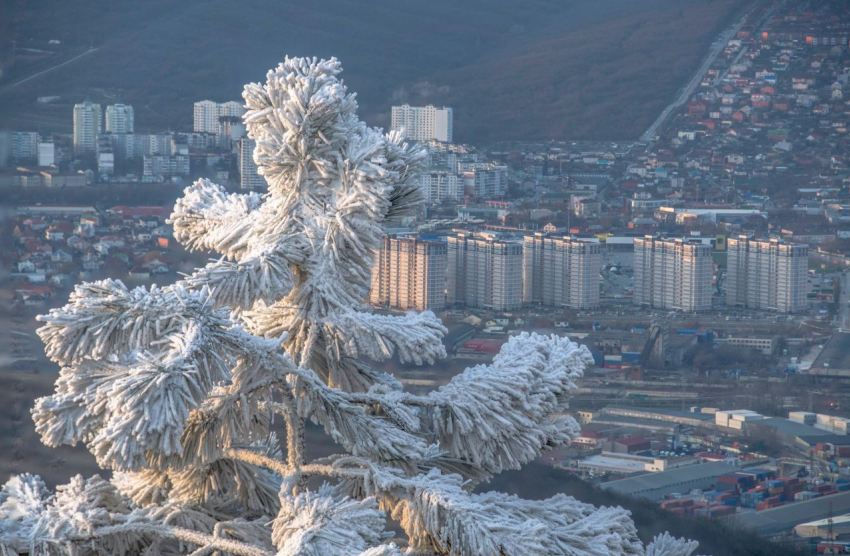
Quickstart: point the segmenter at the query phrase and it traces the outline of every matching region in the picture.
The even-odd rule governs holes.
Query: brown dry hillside
[[[238,98],[244,82],[259,80],[284,54],[340,57],[346,69],[346,81],[359,95],[362,114],[370,124],[387,125],[389,107],[395,102],[449,104],[455,108],[456,139],[482,143],[498,139],[567,138],[636,138],[694,71],[714,36],[749,4],[748,0],[517,0],[416,1],[412,0],[297,0],[115,1],[11,0],[0,7],[0,128],[70,131],[72,104],[88,97],[105,103],[120,97],[136,107],[137,129],[186,128],[191,125],[191,102],[205,98],[220,100]],[[14,88],[10,85],[92,47],[98,51]],[[55,104],[36,103],[38,96],[59,96]],[[12,39],[16,41],[18,57],[10,57]],[[61,46],[49,45],[51,38],[62,41]]]

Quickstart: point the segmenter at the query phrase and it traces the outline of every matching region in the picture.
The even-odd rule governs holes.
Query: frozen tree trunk
[[[432,364],[445,355],[441,339],[446,330],[432,312],[392,316],[370,314],[365,306],[374,250],[379,246],[385,220],[412,210],[420,200],[416,180],[424,152],[357,120],[355,99],[340,82],[338,60],[288,59],[267,74],[266,83],[245,86],[247,132],[257,145],[253,156],[268,184],[268,195],[235,195],[204,179],[194,183],[177,203],[171,218],[177,239],[190,249],[215,250],[221,257],[173,286],[129,289],[117,280],[78,285],[66,306],[39,318],[47,354],[62,367],[54,395],[37,400],[32,416],[43,442],[50,446],[83,442],[113,479],[75,477],[51,495],[37,476],[12,477],[0,493],[0,544],[3,554],[231,554],[243,556],[397,556],[403,553],[384,529],[387,516],[398,521],[407,535],[404,551],[461,556],[608,555],[689,556],[697,544],[664,536],[643,547],[628,513],[621,508],[597,508],[562,495],[534,503],[496,492],[471,494],[473,485],[505,469],[517,469],[550,448],[568,444],[580,432],[575,421],[563,415],[569,393],[591,358],[588,350],[564,338],[523,334],[508,341],[491,365],[470,368],[442,388],[422,397],[406,393],[392,376],[372,370],[360,357]],[[304,429],[307,419],[319,424],[339,445],[341,453],[316,461],[306,459]],[[286,425],[286,458],[269,427],[276,413]],[[325,477],[327,484],[314,492],[305,485],[311,476]]]

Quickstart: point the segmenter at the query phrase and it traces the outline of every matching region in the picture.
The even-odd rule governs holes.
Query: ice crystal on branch
[[[5,554],[230,554],[244,556],[399,556],[410,551],[467,556],[631,555],[689,556],[696,545],[664,535],[644,548],[627,511],[620,508],[596,508],[562,495],[534,503],[500,493],[471,494],[472,486],[505,469],[517,469],[551,447],[566,445],[579,433],[577,423],[563,415],[569,393],[591,359],[588,350],[564,338],[523,334],[508,341],[491,364],[469,368],[442,388],[423,396],[408,394],[392,376],[373,370],[362,358],[432,364],[446,354],[441,340],[446,330],[431,311],[397,316],[371,314],[365,304],[373,261],[387,220],[414,210],[420,198],[416,182],[424,151],[365,125],[356,116],[357,101],[338,78],[342,68],[336,59],[287,58],[261,82],[245,86],[247,134],[256,142],[254,158],[268,185],[268,194],[230,194],[204,178],[185,190],[171,217],[177,240],[190,249],[213,251],[220,257],[172,286],[129,289],[113,279],[78,285],[66,306],[42,316],[40,334],[49,357],[62,366],[54,394],[37,401],[33,413],[37,431],[47,446],[84,443],[103,468],[113,470],[112,480],[76,477],[51,495],[37,477],[25,475],[11,479],[0,492],[0,542]],[[312,462],[306,459],[305,421],[316,422],[340,447],[341,453]],[[388,542],[385,519],[396,519],[408,537],[397,545]],[[286,425],[285,450],[270,429],[275,416]],[[311,491],[309,478],[321,477],[331,485]]]

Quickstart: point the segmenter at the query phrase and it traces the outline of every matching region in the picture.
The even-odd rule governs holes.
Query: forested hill
[[[13,0],[6,5],[0,35],[15,40],[21,57],[0,76],[0,128],[70,131],[72,104],[88,97],[106,103],[118,97],[135,107],[138,130],[191,127],[192,102],[206,98],[217,100],[238,99],[244,82],[264,80],[265,72],[286,54],[340,57],[345,69],[345,80],[358,94],[363,118],[370,124],[387,126],[392,103],[431,103],[455,108],[455,140],[485,143],[500,139],[625,139],[638,137],[697,68],[711,41],[749,2],[741,0],[433,0],[426,2],[410,0],[191,0],[113,0],[109,2],[52,0]],[[7,86],[90,46],[100,47],[91,54],[11,89]],[[52,39],[61,40],[61,57],[30,63],[25,48],[40,49]],[[39,96],[60,96],[54,104],[36,103]]]

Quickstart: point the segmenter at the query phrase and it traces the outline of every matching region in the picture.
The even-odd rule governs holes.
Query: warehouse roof
[[[740,467],[723,462],[714,462],[687,466],[661,472],[648,474],[630,478],[613,481],[600,485],[603,489],[610,490],[629,495],[640,495],[648,491],[667,488],[692,481],[716,477],[734,471],[740,470]]]
[[[623,426],[633,426],[638,428],[673,431],[679,428],[678,424],[671,422],[664,422],[656,420],[644,419],[624,416],[612,415],[599,415],[594,417],[592,423],[605,424],[613,424]]]
[[[826,526],[830,525],[830,521],[834,525],[846,523],[850,523],[850,514],[845,515],[837,516],[830,518],[830,517],[806,523],[800,524],[801,525],[816,527]]]
[[[761,534],[768,534],[790,530],[797,525],[816,520],[828,518],[831,513],[838,514],[850,512],[850,491],[846,491],[835,494],[812,499],[758,512],[749,512],[736,515],[736,522],[741,525]]]
[[[602,409],[603,413],[609,413],[607,410],[620,411],[640,412],[648,414],[653,414],[692,419],[707,421],[713,421],[715,418],[713,414],[696,413],[665,409],[644,407],[632,406],[627,406],[611,405]]]
[[[826,434],[801,436],[800,439],[808,445],[812,446],[819,443],[828,443],[837,446],[845,446],[850,445],[850,436],[846,435],[835,434],[827,431],[820,431]]]
[[[618,439],[614,442],[621,444],[625,446],[633,446],[645,444],[650,442],[647,438],[634,437],[624,438]]]
[[[814,427],[782,418],[767,418],[751,423],[755,426],[768,426],[775,429],[780,433],[794,437],[827,436],[831,434],[827,431],[820,430]]]

